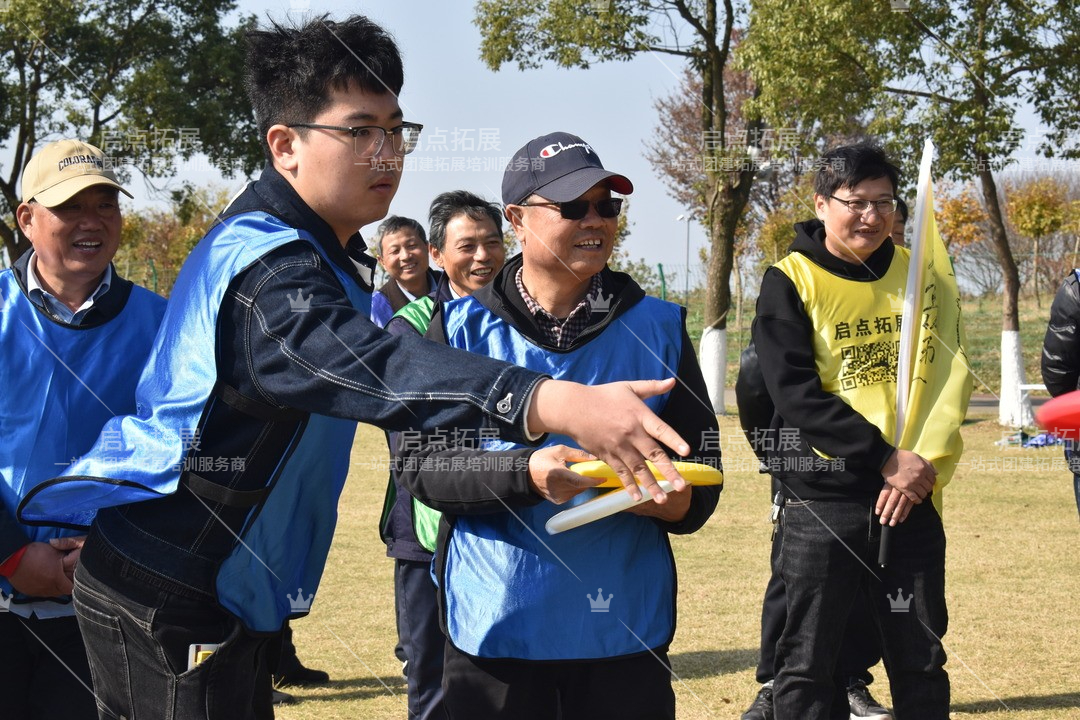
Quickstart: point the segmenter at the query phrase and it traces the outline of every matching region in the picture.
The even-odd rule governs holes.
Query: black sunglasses
[[[546,206],[557,207],[562,218],[570,220],[580,220],[586,217],[591,205],[595,205],[597,212],[600,217],[608,219],[616,217],[620,214],[624,199],[618,198],[601,200],[593,203],[587,200],[577,200],[562,202],[549,202],[519,203],[520,206],[528,207],[537,206]]]

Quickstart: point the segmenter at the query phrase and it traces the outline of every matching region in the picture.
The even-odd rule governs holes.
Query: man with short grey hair
[[[441,273],[430,271],[427,239],[423,226],[414,219],[400,216],[390,216],[379,225],[371,247],[389,278],[385,284],[372,294],[371,320],[379,326],[384,328],[394,314],[407,304],[430,293],[436,287]]]

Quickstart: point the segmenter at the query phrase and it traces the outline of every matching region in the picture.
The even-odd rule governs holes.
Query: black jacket
[[[1052,304],[1042,352],[1041,369],[1043,380],[1050,394],[1055,397],[1080,388],[1080,333],[1077,328],[1080,321],[1080,280],[1075,272],[1071,272],[1059,288]]]
[[[769,268],[763,276],[752,335],[769,395],[775,405],[772,425],[773,449],[768,451],[770,466],[790,499],[861,499],[877,496],[884,483],[880,470],[896,449],[881,436],[880,430],[836,395],[824,391],[817,373],[812,342],[813,327],[792,281],[777,268]],[[831,254],[824,245],[824,226],[819,220],[795,224],[796,237],[788,252],[800,252],[834,276],[857,281],[871,281],[887,272],[894,256],[893,244],[887,241],[862,264],[848,263]],[[818,458],[811,447],[843,462],[843,468],[802,470],[798,458]],[[781,442],[784,436],[795,442]]]
[[[311,234],[328,258],[303,239],[285,244],[266,254],[233,278],[220,305],[216,346],[218,386],[199,427],[199,440],[188,455],[193,467],[200,467],[202,458],[245,458],[243,469],[202,472],[207,482],[243,492],[270,487],[310,413],[359,420],[391,429],[450,427],[472,424],[496,427],[507,437],[526,440],[524,401],[543,376],[508,364],[431,345],[416,337],[392,336],[374,325],[350,303],[330,263],[338,267],[369,291],[373,263],[358,232],[343,247],[330,227],[274,168],[268,168],[225,211],[227,215],[263,211]],[[80,560],[89,572],[112,587],[151,586],[194,599],[213,597],[218,566],[235,545],[234,533],[245,524],[251,508],[218,505],[213,511],[192,491],[181,490],[162,499],[104,509],[99,513]],[[295,313],[286,299],[302,288],[317,313]],[[509,395],[515,399],[506,413],[498,411],[498,400]]]

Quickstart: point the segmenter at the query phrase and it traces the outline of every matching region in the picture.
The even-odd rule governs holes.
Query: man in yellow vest
[[[769,469],[780,483],[785,500],[781,521],[785,537],[774,567],[786,584],[787,621],[777,648],[774,706],[776,720],[824,720],[848,714],[844,683],[835,675],[843,628],[856,603],[868,603],[880,631],[897,720],[947,720],[950,689],[941,637],[948,626],[944,587],[945,540],[941,520],[930,501],[937,480],[934,466],[918,454],[894,447],[897,357],[902,321],[902,297],[910,255],[890,242],[899,173],[880,148],[866,143],[837,148],[824,154],[814,181],[817,221],[798,223],[790,254],[764,274],[752,333],[768,392],[776,406],[771,428],[777,441],[768,456]],[[892,550],[888,567],[877,567],[881,526],[892,525]]]

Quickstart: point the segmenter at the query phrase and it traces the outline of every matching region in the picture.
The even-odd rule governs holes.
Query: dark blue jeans
[[[783,513],[784,537],[776,565],[787,592],[787,621],[777,648],[777,675],[774,688],[775,720],[847,720],[849,712],[844,688],[833,679],[848,616],[857,600],[868,602],[881,636],[883,660],[889,677],[896,720],[949,720],[950,688],[941,641],[948,624],[944,590],[945,537],[941,521],[929,499],[914,508],[906,521],[892,530],[890,561],[884,570],[876,564],[881,529],[873,512],[873,501],[787,501]]]
[[[74,600],[79,624],[86,646],[100,718],[136,718],[140,720],[248,720],[273,716],[269,703],[268,673],[259,665],[266,638],[249,635],[237,619],[212,603],[187,599],[151,589],[125,588],[134,598],[102,583],[80,566],[76,573]],[[221,647],[202,663],[188,670],[189,644],[220,643]]]

